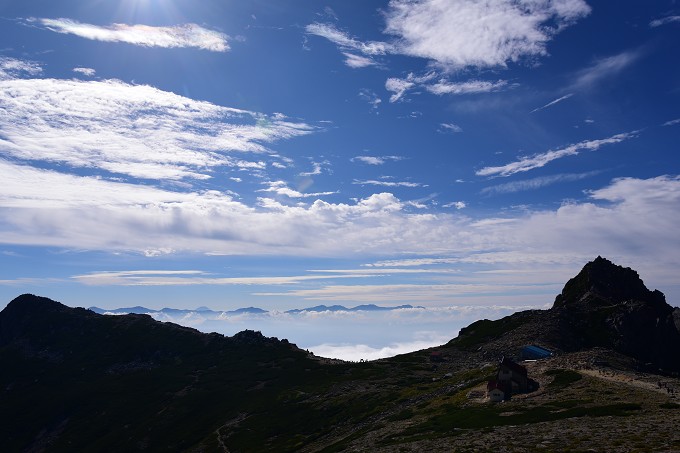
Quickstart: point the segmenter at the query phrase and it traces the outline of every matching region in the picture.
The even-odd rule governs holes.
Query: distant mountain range
[[[164,308],[157,310],[139,306],[111,309],[104,309],[94,306],[87,309],[99,314],[115,314],[119,315],[128,314],[164,314],[172,316],[182,316],[194,313],[209,317],[216,317],[225,315],[260,314],[265,314],[270,312],[267,310],[255,307],[248,307],[225,311],[218,311],[212,310],[206,307],[200,307],[196,309],[184,309]],[[285,313],[294,314],[298,314],[306,312],[354,312],[363,311],[378,312],[391,311],[403,309],[421,309],[425,308],[421,306],[404,305],[389,307],[379,306],[372,304],[366,304],[350,308],[340,305],[331,305],[333,306],[320,305],[306,308],[286,310]]]
[[[317,357],[290,343],[247,330],[229,337],[153,320],[144,306],[119,309],[127,315],[104,316],[87,309],[68,307],[50,299],[27,294],[15,298],[0,314],[0,450],[10,452],[135,451],[248,452],[433,451],[511,451],[680,451],[677,427],[680,385],[680,309],[669,306],[661,292],[648,290],[636,272],[598,257],[567,283],[551,309],[522,311],[495,321],[480,320],[461,330],[458,337],[439,347],[366,363],[351,363]],[[524,398],[496,404],[484,400],[487,382],[495,376],[500,357],[516,357],[530,343],[553,351],[553,357],[525,364],[531,378],[540,384],[540,389]],[[412,307],[321,306],[291,312],[386,310]],[[250,306],[230,313],[265,312]],[[210,311],[164,309],[176,314]]]

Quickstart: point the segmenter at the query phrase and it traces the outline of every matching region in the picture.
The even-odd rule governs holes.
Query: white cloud
[[[401,259],[386,266],[431,265],[468,262],[495,265],[502,263],[508,270],[527,263],[569,263],[574,269],[562,276],[568,279],[576,268],[599,254],[649,274],[653,282],[679,265],[680,239],[676,233],[680,218],[680,177],[666,176],[643,180],[631,178],[617,179],[607,186],[590,192],[584,201],[567,203],[557,209],[511,212],[504,218],[473,218],[457,214],[409,212],[409,205],[388,193],[373,194],[352,204],[334,203],[318,200],[307,206],[286,206],[271,200],[252,207],[216,191],[181,193],[144,186],[62,174],[0,160],[3,188],[0,192],[0,237],[5,244],[111,251],[168,251],[202,253],[217,255],[271,255],[305,257],[395,257]],[[329,287],[322,291],[302,293],[298,296],[329,299],[345,297],[349,300],[432,300],[444,304],[447,297],[476,297],[485,292],[500,296],[511,291],[512,282],[491,288],[487,282],[453,282],[430,285],[408,284],[377,288],[367,284],[351,289]],[[149,277],[186,278],[213,278],[199,275],[156,276]]]
[[[385,260],[363,265],[369,267],[399,267],[422,266],[459,263],[461,259],[451,258],[414,258],[411,259]]]
[[[370,360],[443,344],[455,336],[460,328],[482,317],[496,319],[520,309],[537,307],[524,305],[500,305],[483,307],[467,305],[425,309],[402,309],[385,312],[369,312],[305,311],[296,315],[275,310],[260,314],[252,313],[233,313],[223,312],[214,315],[204,312],[175,313],[165,312],[149,313],[157,320],[193,327],[206,332],[217,332],[227,335],[232,335],[246,328],[262,331],[263,335],[289,339],[303,349],[312,350],[317,356],[338,358],[349,360]],[[323,332],[325,343],[319,344],[320,332]]]
[[[429,92],[436,95],[456,95],[475,94],[492,92],[501,90],[508,85],[507,81],[501,80],[493,82],[478,80],[470,80],[463,82],[454,82],[442,77],[433,82],[438,76],[436,72],[430,72],[422,76],[417,76],[410,72],[405,79],[393,78],[388,78],[385,84],[385,89],[393,93],[389,100],[392,103],[402,100],[407,92],[415,88],[423,88]]]
[[[428,187],[420,183],[408,182],[402,182],[374,180],[354,180],[351,184],[362,185],[371,185],[389,187],[409,187],[413,188],[418,187]]]
[[[91,68],[79,67],[75,67],[74,69],[73,67],[73,72],[81,74],[88,77],[93,77],[97,74],[95,70]]]
[[[3,190],[0,194],[0,236],[4,243],[45,245],[69,248],[117,251],[157,251],[166,250],[203,252],[218,255],[241,254],[293,254],[318,256],[351,254],[385,249],[391,251],[420,249],[422,241],[441,240],[432,225],[438,221],[436,216],[404,213],[405,205],[390,193],[374,194],[352,204],[332,204],[317,199],[309,206],[287,206],[267,198],[259,199],[259,206],[251,207],[217,191],[191,192],[175,192],[144,186],[62,174],[54,171],[40,170],[0,160],[0,172],[3,176]]]
[[[562,182],[568,182],[581,180],[595,175],[599,173],[598,171],[592,171],[592,172],[565,174],[561,174],[539,177],[526,180],[516,181],[487,187],[481,190],[481,194],[499,194],[512,193],[529,190],[535,190],[543,187]]]
[[[594,151],[605,145],[619,143],[631,138],[636,137],[637,131],[618,134],[605,139],[591,140],[584,141],[559,149],[550,151],[532,156],[523,157],[516,161],[502,166],[490,167],[484,167],[475,173],[480,176],[509,176],[513,174],[523,172],[542,167],[555,160],[568,156],[578,155],[581,150]]]
[[[431,305],[440,305],[457,301],[469,301],[473,298],[508,295],[509,293],[522,294],[535,290],[535,284],[518,284],[510,283],[494,284],[481,281],[477,283],[401,284],[330,285],[312,289],[295,289],[285,292],[268,293],[264,292],[255,294],[262,296],[286,296],[313,301],[320,301],[326,303],[335,303],[346,302],[384,304],[405,303],[416,304],[426,302]],[[559,291],[559,284],[549,290],[553,294]]]
[[[448,208],[453,207],[459,210],[467,207],[467,205],[465,202],[461,201],[457,201],[449,203],[448,203],[442,206],[445,208]]]
[[[333,25],[329,24],[315,23],[306,26],[305,29],[307,33],[325,38],[335,44],[341,51],[345,57],[345,64],[351,68],[362,68],[372,66],[380,66],[379,62],[372,58],[376,56],[384,55],[390,51],[391,47],[388,43],[375,41],[369,42],[363,42],[351,37],[346,33],[338,29]]]
[[[478,80],[472,80],[464,82],[452,82],[445,80],[440,80],[437,82],[424,87],[430,92],[437,95],[446,95],[444,94],[456,95],[482,93],[497,91],[507,86],[507,82],[503,80],[493,82]]]
[[[306,193],[302,193],[296,190],[289,188],[286,182],[282,181],[270,181],[272,182],[263,183],[269,186],[268,188],[258,190],[258,192],[273,192],[278,195],[285,196],[291,198],[303,198],[318,197],[335,194],[338,192],[328,192]]]
[[[389,161],[399,161],[405,159],[400,156],[357,156],[351,159],[352,162],[358,161],[370,165],[382,165]]]
[[[63,279],[55,278],[17,278],[15,279],[0,279],[0,285],[5,286],[14,286],[26,288],[29,287],[34,288],[41,285],[46,285],[54,283],[60,284],[65,282]]]
[[[667,269],[677,269],[680,250],[680,239],[676,232],[680,216],[677,207],[680,202],[680,176],[661,176],[648,179],[624,178],[616,179],[609,186],[589,192],[590,202],[565,204],[555,211],[536,212],[520,222],[516,237],[530,247],[544,247],[541,251],[534,249],[537,255],[565,252],[573,256],[581,254],[593,256],[598,254],[609,257],[619,264],[635,267],[640,273],[655,276],[664,275]]]
[[[547,55],[546,45],[555,34],[568,25],[589,14],[590,8],[583,0],[518,0],[490,0],[482,2],[473,0],[391,0],[386,15],[386,32],[395,36],[398,41],[397,47],[400,53],[429,59],[448,69],[459,69],[467,67],[485,68],[489,67],[506,66],[508,62],[517,62],[524,58]]]
[[[52,19],[42,18],[28,19],[29,24],[39,24],[47,29],[58,33],[75,35],[87,39],[108,42],[121,42],[146,47],[179,48],[192,47],[211,51],[224,52],[230,49],[228,42],[229,37],[225,34],[217,31],[207,29],[196,24],[186,24],[174,26],[158,27],[143,25],[114,24],[107,26],[102,26],[84,23],[65,18]]]
[[[394,93],[390,98],[390,102],[393,103],[402,100],[406,92],[414,88],[424,85],[434,79],[437,75],[436,73],[431,71],[421,76],[417,76],[413,73],[408,73],[405,79],[393,78],[387,78],[385,85],[386,90]]]
[[[393,93],[390,98],[390,102],[393,103],[401,100],[406,92],[416,85],[415,83],[407,79],[389,78],[386,81],[385,86],[386,90]]]
[[[378,65],[373,56],[392,54],[402,54],[429,59],[446,71],[467,68],[505,67],[508,62],[517,62],[523,59],[547,55],[546,44],[561,30],[590,13],[590,7],[582,0],[493,0],[482,2],[471,0],[391,0],[385,13],[386,23],[385,32],[395,38],[390,42],[373,41],[363,42],[330,24],[314,23],[306,26],[306,33],[323,37],[336,44],[345,57],[346,65],[356,68]],[[456,95],[497,91],[507,86],[507,81],[501,80],[496,81],[470,80],[462,82],[453,82],[444,78],[435,83],[425,84],[435,74],[431,73],[422,78],[417,78],[411,73],[404,79],[392,77],[386,80],[385,89],[393,93],[389,98],[392,103],[402,100],[406,92],[419,86],[436,95],[452,94]]]
[[[654,20],[650,22],[650,26],[653,27],[657,27],[668,24],[676,22],[680,22],[680,16],[674,15],[670,16],[664,17],[663,18]]]
[[[662,126],[670,126],[678,124],[680,124],[680,118],[672,120],[671,120],[664,123],[663,124]]]
[[[26,76],[37,76],[41,74],[43,70],[40,64],[35,62],[0,56],[0,80]]]
[[[632,51],[628,51],[612,56],[600,59],[589,67],[580,71],[576,75],[576,80],[571,87],[581,89],[586,89],[591,88],[605,79],[614,76],[622,71],[639,59],[643,55],[639,49]]]
[[[330,24],[314,23],[306,26],[306,33],[323,37],[336,44],[346,57],[346,64],[352,67],[362,67],[373,64],[371,59],[364,60],[356,58],[358,52],[365,57],[389,54],[402,54],[431,60],[447,70],[458,69],[469,67],[482,68],[506,66],[508,62],[517,62],[523,59],[547,55],[546,45],[558,32],[590,13],[590,7],[582,0],[491,0],[483,2],[471,0],[391,0],[384,14],[386,21],[385,33],[393,36],[390,42],[374,41],[363,42]],[[396,93],[394,102],[401,97]]]
[[[387,345],[376,347],[364,344],[329,344],[312,345],[307,348],[312,351],[318,356],[348,361],[375,360],[393,356],[427,348],[438,346],[447,342],[451,339],[451,335],[438,335],[429,340],[420,340],[409,342],[391,343]]]
[[[558,103],[568,99],[573,96],[573,93],[569,93],[546,104],[531,111],[530,113],[534,113],[536,112],[552,106]]]
[[[377,96],[377,94],[371,90],[367,89],[362,89],[359,93],[359,97],[360,97],[370,104],[373,109],[377,109],[383,101]]]
[[[148,86],[132,85],[115,80],[91,81],[44,79],[0,79],[0,109],[8,113],[0,117],[0,151],[21,160],[55,162],[75,167],[100,169],[108,172],[140,178],[169,180],[210,178],[214,168],[221,166],[252,170],[265,168],[266,164],[261,157],[251,160],[233,155],[239,153],[267,155],[269,151],[265,144],[311,133],[315,128],[303,123],[292,122],[279,115],[268,117],[258,113],[229,108],[191,99]]]
[[[338,29],[334,26],[330,24],[314,23],[304,27],[307,33],[325,38],[335,44],[341,49],[347,51],[356,51],[366,55],[377,56],[386,54],[390,50],[391,46],[384,42],[370,41],[372,42],[363,42],[351,37],[346,33]]]
[[[432,274],[446,274],[456,272],[455,270],[447,269],[406,269],[395,267],[385,267],[378,269],[371,269],[369,265],[360,269],[312,269],[307,272],[316,273],[354,274],[371,275],[377,275],[382,276],[396,274],[421,274],[425,273]]]
[[[463,132],[463,130],[459,125],[452,123],[441,123],[439,129],[437,130],[441,133],[459,133]]]
[[[294,276],[241,277],[220,277],[200,271],[192,270],[171,271],[165,270],[133,270],[129,271],[114,271],[94,272],[70,277],[82,284],[90,286],[184,286],[207,285],[289,285],[314,280],[364,278],[375,276],[369,272],[363,274],[357,273],[344,274],[340,273]]]
[[[312,165],[313,169],[311,171],[305,172],[301,172],[300,171],[299,176],[313,176],[322,174],[323,170],[325,169],[326,171],[330,171],[328,168],[324,168],[330,166],[330,162],[326,161],[320,162],[316,162],[312,161]]]
[[[358,55],[347,52],[342,52],[345,57],[345,64],[352,68],[361,68],[373,66],[377,66],[380,64],[372,59],[368,57]]]
[[[357,156],[353,158],[352,157],[351,162],[358,161],[365,163],[369,165],[381,165],[385,163],[385,159],[380,157],[372,156]]]

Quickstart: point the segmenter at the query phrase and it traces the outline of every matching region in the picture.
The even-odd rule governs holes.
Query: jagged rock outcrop
[[[575,350],[593,347],[606,347],[630,356],[651,367],[676,371],[680,370],[680,338],[673,307],[666,303],[665,296],[658,290],[649,290],[634,270],[616,265],[601,256],[584,266],[579,274],[567,282],[561,294],[556,297],[550,315],[556,322],[559,337],[554,339],[565,350]]]
[[[664,295],[659,290],[650,291],[639,277],[638,273],[630,268],[619,266],[604,258],[598,256],[595,260],[586,264],[578,275],[568,281],[561,292],[556,298],[552,310],[569,309],[584,309],[589,310],[595,307],[602,307],[614,305],[631,300],[643,301],[648,305],[658,310],[671,313],[674,309],[666,303]]]
[[[461,330],[459,337],[448,344],[491,354],[516,354],[525,344],[536,343],[557,351],[572,352],[598,347],[610,349],[633,358],[643,367],[653,371],[680,372],[680,310],[669,305],[660,291],[648,289],[635,270],[617,265],[602,257],[597,257],[594,261],[587,263],[577,275],[568,281],[550,309],[519,312],[496,321],[485,320],[476,322]]]

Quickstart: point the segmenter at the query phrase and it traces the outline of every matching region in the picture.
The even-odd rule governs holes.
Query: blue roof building
[[[521,354],[521,358],[527,360],[535,360],[547,358],[552,356],[553,352],[539,346],[533,345],[527,345],[522,349]]]

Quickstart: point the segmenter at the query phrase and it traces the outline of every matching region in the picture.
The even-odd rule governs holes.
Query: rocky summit
[[[671,307],[666,301],[662,292],[649,290],[634,270],[616,265],[604,258],[600,257],[585,265],[579,274],[567,282],[561,294],[557,296],[549,315],[557,320],[560,335],[565,339],[560,344],[565,350],[575,350],[597,346],[610,348],[634,358],[648,368],[670,371],[680,371],[680,335],[677,320],[680,309]]]
[[[596,347],[608,348],[635,359],[639,368],[659,372],[680,372],[680,309],[671,307],[665,300],[665,296],[658,290],[651,291],[646,287],[636,271],[617,265],[602,257],[586,264],[578,274],[567,282],[550,310],[533,310],[520,312],[496,321],[479,321],[466,328],[462,329],[457,339],[452,340],[451,345],[476,344],[481,350],[494,351],[501,350],[510,355],[515,354],[526,344],[539,343],[551,349],[562,352],[573,352]]]
[[[228,338],[158,321],[141,314],[107,316],[80,308],[71,308],[41,296],[23,295],[11,302],[0,314],[0,451],[185,451],[196,452],[463,451],[524,452],[545,451],[680,451],[680,435],[676,426],[680,411],[680,335],[675,321],[680,317],[659,291],[649,291],[636,272],[598,257],[567,282],[551,309],[520,312],[498,320],[479,320],[443,346],[371,362],[353,363],[315,357],[292,344],[247,330]],[[520,362],[526,350],[539,355],[539,360]]]

